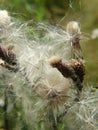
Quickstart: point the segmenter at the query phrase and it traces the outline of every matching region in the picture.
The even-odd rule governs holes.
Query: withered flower
[[[83,87],[83,85],[82,84],[85,73],[85,69],[84,65],[82,61],[81,62],[76,60],[72,60],[71,62],[67,63],[66,64],[62,62],[62,60],[55,56],[53,57],[49,60],[51,66],[52,66],[58,69],[64,77],[69,78],[71,78],[74,82],[78,89],[79,90],[81,91]]]
[[[72,21],[68,23],[66,29],[69,34],[71,38],[72,54],[72,58],[75,59],[79,60],[83,59],[82,50],[80,44],[80,37],[81,33],[80,28],[78,22],[74,21]]]

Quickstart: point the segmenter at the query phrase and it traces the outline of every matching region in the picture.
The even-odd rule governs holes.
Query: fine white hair
[[[4,27],[10,24],[11,20],[11,18],[6,10],[0,10],[0,27]]]

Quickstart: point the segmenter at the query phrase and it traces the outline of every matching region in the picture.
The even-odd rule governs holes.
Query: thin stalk
[[[9,123],[7,110],[8,104],[8,92],[6,87],[4,94],[4,98],[5,104],[3,110],[4,108],[4,123],[5,127],[4,125],[5,129],[6,130],[10,130],[9,127]]]
[[[53,111],[51,107],[50,107],[48,111],[49,112],[48,115],[50,125],[50,129],[53,130],[58,130],[57,125],[56,119],[55,119]]]

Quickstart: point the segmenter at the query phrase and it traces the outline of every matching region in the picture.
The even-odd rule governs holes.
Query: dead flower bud
[[[0,57],[4,62],[4,63],[0,65],[8,69],[9,70],[16,72],[18,69],[16,55],[13,53],[12,48],[8,49],[10,48],[5,48],[2,46],[0,46]]]
[[[11,20],[11,18],[6,10],[0,10],[0,27],[4,27],[10,24]]]
[[[73,36],[73,35],[80,34],[81,34],[80,29],[78,22],[74,21],[72,21],[68,23],[66,29],[69,34]]]
[[[79,60],[83,59],[82,50],[81,51],[80,40],[80,35],[81,33],[80,28],[78,22],[74,21],[72,21],[68,23],[66,29],[69,34],[71,38],[72,54],[72,58],[75,59]]]
[[[62,74],[64,77],[68,78],[72,77],[74,69],[73,71],[73,68],[69,65],[71,64],[66,64],[62,63],[62,62],[61,58],[60,60],[56,60],[56,61],[55,63],[54,57],[58,59],[59,58],[54,56],[50,58],[49,61],[49,62],[52,67],[56,67]]]
[[[9,64],[14,65],[16,64],[16,57],[14,53],[10,50],[7,49],[2,46],[0,46],[0,58]]]
[[[63,76],[67,78],[71,78],[74,82],[78,89],[79,90],[81,91],[83,86],[82,83],[84,78],[85,72],[85,68],[83,62],[80,62],[76,60],[73,60],[69,63],[64,64],[66,63],[64,63],[60,60],[57,61],[57,59],[55,63],[53,59],[55,58],[52,57],[49,61],[50,61],[50,64],[51,66],[56,68],[60,71]]]
[[[85,72],[85,66],[83,62],[82,61],[72,60],[71,59],[71,64],[72,68],[74,68],[76,75],[78,75],[79,78],[82,83],[84,78]]]

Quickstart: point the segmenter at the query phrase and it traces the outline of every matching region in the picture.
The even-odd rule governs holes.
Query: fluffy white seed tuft
[[[60,62],[62,60],[60,58],[56,56],[52,56],[49,60],[49,64],[52,65]]]
[[[80,28],[78,22],[74,21],[72,21],[68,23],[66,29],[68,33],[72,36],[76,35],[81,34]]]
[[[11,20],[11,18],[6,10],[0,10],[0,27],[4,27],[10,24]]]

